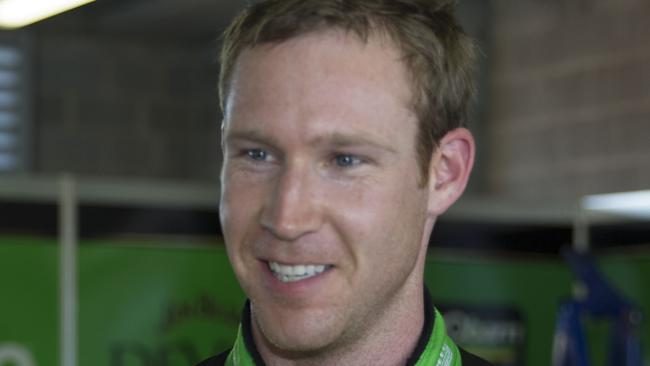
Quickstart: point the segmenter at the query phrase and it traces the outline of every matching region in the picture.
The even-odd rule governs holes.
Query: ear
[[[438,216],[447,210],[462,194],[466,186],[473,166],[475,151],[475,141],[470,131],[464,128],[458,128],[448,132],[440,141],[437,148],[433,153],[429,169],[429,180],[428,187],[429,191],[428,214],[431,216]]]

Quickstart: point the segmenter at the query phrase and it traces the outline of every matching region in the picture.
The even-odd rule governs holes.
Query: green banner
[[[230,268],[224,248],[217,243],[213,246],[185,246],[157,241],[155,247],[151,241],[144,240],[136,242],[85,242],[79,247],[78,365],[109,366],[192,365],[202,359],[231,347],[235,337],[244,296]],[[37,239],[1,238],[0,243],[0,286],[3,290],[0,305],[0,366],[49,366],[59,364],[59,340],[58,251],[57,242]],[[26,357],[33,361],[25,363]]]
[[[236,334],[244,297],[231,269],[223,246],[183,248],[171,245],[163,248],[127,243],[117,246],[100,243],[89,243],[80,247],[79,286],[80,297],[79,306],[79,365],[116,366],[192,365],[202,359],[231,347]]]
[[[84,241],[79,248],[78,366],[186,366],[233,346],[244,297],[230,268],[224,247],[218,243],[209,246],[188,245],[186,240],[180,243],[163,240],[140,239],[132,241]],[[470,258],[432,252],[426,271],[426,280],[435,302],[478,307],[514,309],[521,316],[525,349],[525,366],[549,366],[556,312],[559,302],[570,294],[571,276],[566,266],[558,260],[492,259]],[[52,239],[0,237],[0,366],[55,366],[59,364],[58,246]],[[606,256],[599,262],[608,278],[627,296],[647,311],[650,304],[650,254]],[[604,360],[606,345],[603,335],[603,345],[597,337],[592,356],[595,361]],[[486,344],[469,345],[487,357],[498,355]],[[650,339],[650,322],[645,321],[642,336],[646,356]],[[599,328],[589,334],[605,334]]]
[[[0,366],[36,366],[57,365],[59,357],[59,340],[58,272],[58,257],[57,247],[54,241],[45,239],[0,238]]]

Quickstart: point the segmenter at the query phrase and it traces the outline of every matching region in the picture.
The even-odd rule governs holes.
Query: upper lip
[[[289,260],[273,259],[260,259],[263,261],[268,263],[272,262],[287,266],[302,265],[324,265],[329,266],[332,264],[318,260],[303,260],[305,261],[293,259]]]

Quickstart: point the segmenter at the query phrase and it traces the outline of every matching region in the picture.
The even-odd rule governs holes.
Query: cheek
[[[337,215],[340,232],[345,236],[345,241],[351,246],[350,250],[360,256],[360,252],[366,252],[365,257],[384,257],[388,254],[409,255],[418,250],[422,240],[422,231],[426,218],[426,191],[415,186],[410,190],[405,189],[403,185],[396,181],[394,185],[388,184],[379,184],[359,190],[351,194],[346,195],[344,199],[330,200],[331,206],[330,211]]]
[[[229,224],[242,224],[236,221],[243,219],[263,203],[263,199],[266,195],[266,187],[267,183],[261,180],[260,178],[253,175],[240,172],[225,173],[222,182],[221,206],[220,210]]]
[[[258,186],[234,177],[224,179],[220,205],[220,220],[224,237],[228,251],[230,256],[237,255],[235,248],[240,248],[244,246],[246,239],[256,222],[257,214],[261,203],[260,198],[262,194],[259,190]]]
[[[254,200],[252,200],[248,189],[240,184],[235,184],[231,181],[224,184],[224,191],[221,198],[220,211],[220,217],[227,254],[232,268],[238,279],[241,286],[246,293],[252,293],[255,289],[250,285],[255,282],[251,279],[254,273],[251,260],[250,251],[251,236],[255,234],[255,217]]]

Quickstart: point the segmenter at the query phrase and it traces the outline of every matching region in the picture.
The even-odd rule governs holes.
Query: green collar
[[[425,302],[425,323],[419,340],[413,353],[407,361],[406,366],[461,366],[461,360],[458,348],[447,334],[444,320],[438,310],[433,307],[427,289],[424,294]],[[241,324],[240,324],[236,341],[226,360],[225,366],[266,366],[258,352],[254,343],[251,328],[250,303],[247,301],[243,311]]]

